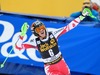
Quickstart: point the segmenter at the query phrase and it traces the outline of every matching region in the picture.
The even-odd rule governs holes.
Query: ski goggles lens
[[[40,26],[36,28],[35,29],[36,33],[39,33],[41,29],[45,30],[45,26],[43,25]]]

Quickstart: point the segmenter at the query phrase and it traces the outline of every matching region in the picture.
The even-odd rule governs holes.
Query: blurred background
[[[6,74],[13,75],[45,75],[43,67],[43,63],[41,62],[41,58],[39,53],[33,49],[28,50],[17,51],[15,48],[9,56],[8,55],[9,52],[12,48],[12,44],[14,44],[15,43],[19,33],[21,26],[24,22],[28,22],[30,26],[30,24],[38,19],[44,22],[44,23],[49,30],[51,30],[62,27],[66,25],[72,21],[74,18],[75,20],[76,13],[74,17],[71,15],[75,12],[81,12],[83,5],[83,4],[85,0],[73,0],[74,1],[66,0],[0,0],[0,63],[2,64],[6,57],[9,57],[3,68],[0,68],[0,74],[3,75],[3,74],[8,75]],[[60,49],[65,59],[65,60],[69,67],[71,71],[71,75],[100,75],[100,45],[100,34],[99,36],[100,30],[100,0],[91,0],[91,5],[92,5],[91,9],[95,10],[96,16],[96,20],[89,20],[89,18],[87,18],[87,20],[81,22],[77,27],[66,34],[60,37],[58,42],[59,44]],[[27,40],[31,38],[31,31],[29,30],[27,35],[28,35],[25,40],[25,43],[29,42],[29,40]]]

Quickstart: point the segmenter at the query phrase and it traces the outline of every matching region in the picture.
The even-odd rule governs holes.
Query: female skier
[[[62,56],[62,55],[58,47],[58,45],[57,41],[58,37],[74,28],[87,16],[91,16],[92,15],[91,11],[87,8],[85,8],[82,13],[82,15],[81,15],[77,18],[75,19],[70,23],[64,27],[58,29],[57,31],[53,32],[48,32],[44,24],[40,21],[36,21],[32,23],[31,28],[32,33],[37,37],[34,42],[34,46],[33,44],[28,45],[24,45],[23,43],[23,39],[26,34],[28,28],[27,27],[28,25],[26,23],[22,25],[24,26],[21,27],[21,33],[17,42],[16,43],[16,48],[20,50],[23,48],[34,48],[39,51],[44,63],[44,67],[46,75],[70,75],[70,71],[68,66],[65,62],[63,57]]]

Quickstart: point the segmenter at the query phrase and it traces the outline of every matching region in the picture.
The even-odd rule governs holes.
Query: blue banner
[[[100,45],[100,30],[99,28],[95,28],[87,26],[86,27],[87,23],[84,25],[80,23],[77,27],[65,34],[60,37],[59,37],[58,41],[60,50],[61,50],[63,56],[71,71],[87,73],[99,75],[100,73]],[[34,66],[38,66],[43,67],[43,63],[41,59],[41,57],[38,51],[34,49],[23,50],[25,49],[18,51],[20,50],[15,49],[14,45],[17,40],[20,33],[20,31],[19,33],[21,27],[24,22],[28,22],[29,26],[30,24],[31,26],[32,22],[36,21],[36,18],[30,18],[22,16],[10,15],[5,14],[1,14],[0,17],[0,60],[2,63],[7,56],[8,58],[8,54],[12,48],[13,50],[10,55],[9,53],[9,57],[7,61],[8,62],[17,63],[22,64]],[[68,24],[67,22],[59,22],[46,20],[42,20],[43,22],[46,26],[49,31],[52,31],[56,29],[64,26]],[[24,43],[29,43],[29,39],[33,38],[33,36],[30,29],[29,29],[26,36],[25,35]],[[87,24],[92,26],[95,24],[93,23],[92,23]]]

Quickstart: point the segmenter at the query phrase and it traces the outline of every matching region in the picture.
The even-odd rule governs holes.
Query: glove
[[[93,15],[92,14],[92,13],[90,9],[88,8],[84,8],[84,10],[82,12],[82,16],[80,16],[80,19],[83,20],[86,16],[90,16],[92,18],[97,18]]]
[[[82,15],[85,16],[90,16],[92,18],[96,18],[92,13],[90,9],[88,8],[84,8],[83,12],[82,10]]]
[[[26,33],[29,27],[28,23],[26,22],[22,25],[21,30],[21,36],[25,36]]]
[[[92,14],[89,8],[84,8],[82,12],[82,15],[85,17],[90,15],[91,14]]]

